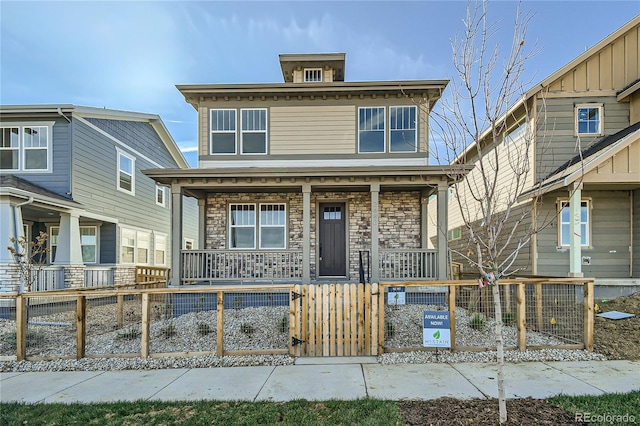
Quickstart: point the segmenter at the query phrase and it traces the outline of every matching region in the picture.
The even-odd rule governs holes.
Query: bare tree
[[[19,272],[22,283],[21,288],[21,292],[28,292],[38,287],[40,277],[40,273],[45,263],[46,255],[50,250],[46,245],[48,235],[41,231],[34,241],[30,241],[24,236],[10,238],[11,245],[7,247],[19,268]]]
[[[480,272],[479,286],[491,285],[495,318],[495,334],[497,354],[500,423],[506,422],[507,416],[504,380],[504,354],[502,301],[498,284],[500,279],[516,272],[516,260],[538,228],[531,218],[531,208],[524,208],[518,197],[533,186],[532,153],[534,141],[534,116],[524,96],[525,88],[531,82],[524,81],[525,65],[537,50],[525,44],[527,29],[532,15],[522,13],[518,4],[513,27],[511,46],[502,46],[495,39],[499,29],[497,24],[489,20],[486,1],[469,3],[464,23],[464,31],[452,40],[453,60],[456,74],[450,83],[449,96],[440,103],[440,110],[432,111],[434,139],[440,144],[439,149],[433,156],[441,163],[464,166],[473,163],[475,167],[464,180],[452,187],[452,202],[458,206],[454,213],[463,225],[465,249],[456,251],[458,258],[463,258]],[[440,229],[439,236],[447,235],[447,229]]]

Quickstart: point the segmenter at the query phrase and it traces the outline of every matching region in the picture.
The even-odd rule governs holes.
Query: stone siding
[[[20,288],[21,277],[19,268],[17,265],[9,264],[0,265],[0,293],[19,292]]]
[[[302,249],[303,228],[302,217],[303,198],[301,193],[275,193],[271,194],[253,193],[208,193],[206,205],[206,240],[205,249],[223,250],[228,248],[227,236],[228,226],[229,204],[242,203],[287,203],[288,235],[287,249]],[[348,249],[349,279],[357,280],[359,276],[359,250],[371,250],[371,194],[367,192],[315,192],[311,193],[310,254],[311,259],[310,272],[312,278],[316,277],[317,217],[317,206],[323,202],[345,202],[347,210],[347,230],[349,241]],[[411,249],[420,248],[420,191],[405,191],[403,192],[381,192],[379,196],[379,246],[383,249]]]
[[[86,267],[82,266],[64,266],[64,288],[79,288],[84,287],[85,277],[84,272]]]
[[[133,266],[115,266],[113,272],[114,284],[132,284],[136,282],[136,268]]]

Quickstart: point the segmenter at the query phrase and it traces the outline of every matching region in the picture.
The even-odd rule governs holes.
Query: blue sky
[[[192,166],[196,166],[196,113],[175,88],[175,84],[282,82],[278,53],[346,52],[346,81],[420,79],[447,79],[453,76],[450,39],[461,30],[467,4],[463,1],[354,1],[295,2],[147,1],[130,2],[108,1],[41,2],[0,0],[0,104],[23,104],[62,103],[154,113],[159,114]],[[536,45],[542,52],[527,63],[527,78],[534,82],[541,80],[640,13],[640,1],[524,1],[521,8],[533,14],[527,44]],[[495,1],[489,5],[490,19],[496,22],[507,47],[517,2]]]

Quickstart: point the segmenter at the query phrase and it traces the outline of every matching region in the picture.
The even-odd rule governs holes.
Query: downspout
[[[64,114],[62,111],[61,107],[58,107],[57,111],[59,115],[66,119],[70,124],[71,122],[71,120],[65,115]]]
[[[73,193],[72,173],[73,165],[73,128],[71,128],[70,131],[69,155],[70,159],[70,164],[68,177],[69,187],[69,192],[66,194],[71,196]],[[62,107],[58,107],[57,110],[58,114],[64,118],[69,124],[73,124],[72,123],[71,119],[66,116],[62,111]],[[53,135],[51,135],[52,139],[53,141]]]
[[[629,277],[632,278],[634,273],[633,268],[633,262],[634,252],[633,248],[634,242],[633,236],[634,230],[634,207],[633,203],[634,203],[633,191],[629,191],[630,205],[630,230],[629,234],[630,238],[629,244],[630,262]]]

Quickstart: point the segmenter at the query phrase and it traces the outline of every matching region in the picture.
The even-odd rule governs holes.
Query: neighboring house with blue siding
[[[169,267],[171,263],[171,233],[170,190],[142,174],[141,170],[151,168],[189,168],[188,164],[158,115],[69,105],[20,105],[16,106],[0,106],[0,243],[7,248],[11,238],[25,235],[30,241],[42,231],[49,235],[47,243],[50,249],[46,263],[46,283],[41,283],[40,288],[78,287],[133,282],[136,265]],[[19,290],[14,260],[7,249],[0,250],[0,291]],[[194,199],[184,203],[185,222],[197,223],[197,206]],[[198,243],[194,225],[186,225],[183,246],[187,241],[191,247]]]

